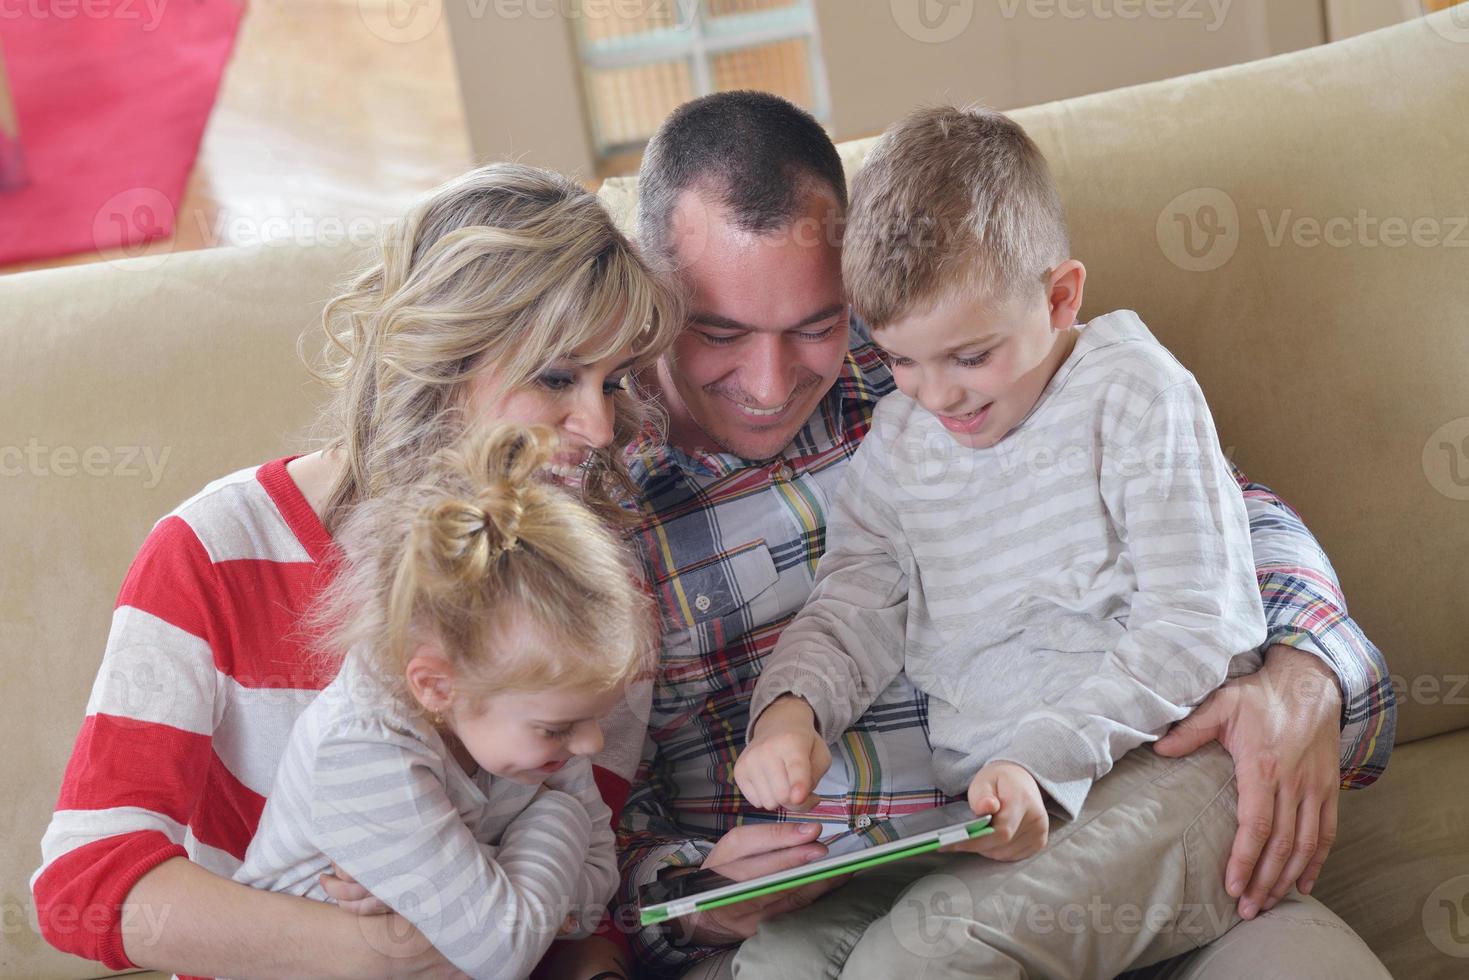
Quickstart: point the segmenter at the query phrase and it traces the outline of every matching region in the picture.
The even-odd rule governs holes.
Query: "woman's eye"
[[[617,392],[626,390],[627,375],[616,379],[609,379],[603,386],[603,394],[610,396],[616,394]]]
[[[956,358],[956,363],[963,367],[975,367],[980,366],[987,362],[991,356],[989,350],[969,357],[961,358]]]
[[[548,373],[539,376],[537,381],[542,387],[552,391],[562,391],[571,387],[575,380],[571,375],[552,373]]]

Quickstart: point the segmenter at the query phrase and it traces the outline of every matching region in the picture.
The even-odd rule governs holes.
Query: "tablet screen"
[[[960,801],[951,804],[876,822],[864,830],[845,834],[828,841],[828,858],[856,853],[875,846],[937,830],[974,819],[967,802]],[[697,898],[700,894],[737,883],[717,870],[705,869],[656,880],[640,889],[640,903],[645,907],[684,899]]]

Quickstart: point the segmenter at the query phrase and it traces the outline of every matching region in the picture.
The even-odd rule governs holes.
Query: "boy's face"
[[[976,450],[994,447],[1029,413],[1074,344],[1076,312],[1080,305],[1084,268],[1072,259],[1048,274],[1045,285],[1002,302],[956,289],[930,308],[903,316],[875,332],[875,342],[888,353],[898,388],[935,416],[959,444]]]

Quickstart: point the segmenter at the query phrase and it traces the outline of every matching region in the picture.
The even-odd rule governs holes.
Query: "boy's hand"
[[[970,783],[967,800],[976,816],[992,815],[993,833],[943,848],[944,852],[970,852],[1000,861],[1017,861],[1035,854],[1045,846],[1048,838],[1049,820],[1038,784],[1030,772],[1018,764],[1000,761],[988,764],[979,771]]]
[[[758,808],[773,810],[783,807],[798,811],[808,810],[819,801],[813,789],[830,767],[832,754],[816,729],[814,714],[808,704],[799,697],[788,695],[777,699],[762,713],[755,726],[752,739],[737,760],[734,773],[736,783],[745,797]]]

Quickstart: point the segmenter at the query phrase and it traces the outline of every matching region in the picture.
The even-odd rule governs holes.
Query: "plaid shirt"
[[[947,802],[932,782],[926,701],[901,675],[832,747],[833,765],[815,790],[823,801],[809,814],[763,812],[747,804],[734,784],[733,765],[744,744],[750,698],[764,662],[784,628],[809,597],[825,537],[825,513],[866,431],[875,403],[896,387],[877,350],[854,324],[852,347],[832,391],[778,459],[754,463],[726,453],[688,453],[668,445],[640,447],[629,461],[642,493],[642,520],[634,534],[662,614],[664,635],[646,747],[620,827],[624,903],[634,904],[637,890],[668,866],[700,865],[718,837],[741,823],[812,819],[824,823],[823,837],[861,830],[870,822]],[[1343,690],[1341,758],[1343,788],[1367,786],[1382,773],[1391,750],[1396,712],[1385,659],[1350,618],[1329,560],[1294,511],[1266,488],[1234,471],[1244,492],[1269,633],[1266,645],[1290,644],[1321,657],[1335,672]],[[657,928],[636,934],[633,947],[643,964],[658,972],[677,972],[714,950],[673,943]]]

